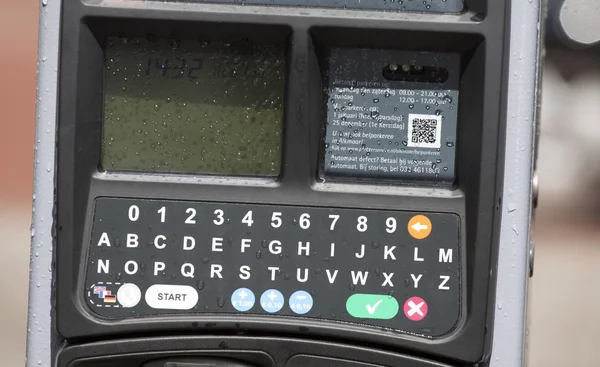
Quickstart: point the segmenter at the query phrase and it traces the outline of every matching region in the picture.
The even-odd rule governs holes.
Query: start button
[[[155,309],[186,310],[193,308],[198,303],[198,293],[193,287],[180,285],[167,285],[157,284],[149,287],[145,294],[146,303],[151,307]]]

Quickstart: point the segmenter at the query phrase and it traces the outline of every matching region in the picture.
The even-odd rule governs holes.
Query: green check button
[[[394,297],[387,295],[363,294],[355,294],[348,298],[346,305],[347,310],[350,315],[356,318],[369,319],[391,319],[396,316],[399,310],[399,305],[397,301]]]

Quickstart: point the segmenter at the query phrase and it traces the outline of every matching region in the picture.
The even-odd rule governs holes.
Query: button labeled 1
[[[355,294],[348,298],[346,304],[346,308],[349,314],[355,318],[370,319],[391,319],[396,316],[399,310],[399,305],[396,299],[388,295],[364,294]]]

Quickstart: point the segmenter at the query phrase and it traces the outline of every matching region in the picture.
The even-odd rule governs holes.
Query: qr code
[[[441,148],[441,138],[442,116],[438,115],[431,115],[409,114],[408,129],[408,147],[431,148]]]

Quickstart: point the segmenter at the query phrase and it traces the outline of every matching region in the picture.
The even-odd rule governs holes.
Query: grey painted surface
[[[36,114],[36,141],[35,150],[33,216],[32,220],[28,332],[26,358],[26,367],[51,367],[52,337],[54,332],[52,327],[51,308],[53,241],[53,220],[55,164],[55,149],[57,78],[61,0],[41,0],[39,34],[37,109]]]
[[[540,21],[541,15],[541,0],[512,0],[509,84],[508,94],[504,189],[503,198],[503,214],[501,230],[495,312],[494,339],[490,367],[518,367],[524,365],[526,315],[527,303],[528,266],[530,220],[532,212],[531,204],[531,184],[534,150],[537,95]]]

